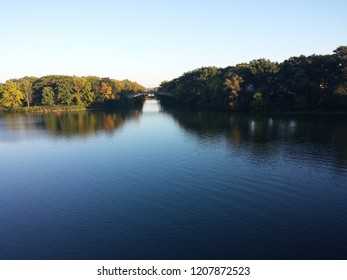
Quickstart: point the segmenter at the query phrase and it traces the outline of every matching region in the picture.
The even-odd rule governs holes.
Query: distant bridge
[[[162,96],[172,97],[173,99],[174,95],[171,93],[165,92],[151,91],[147,91],[145,92],[141,92],[133,94],[126,94],[126,97],[130,99],[132,99],[141,96],[149,97]]]

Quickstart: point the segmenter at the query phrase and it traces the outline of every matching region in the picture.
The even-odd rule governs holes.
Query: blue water
[[[57,113],[34,115],[2,114],[0,119],[0,259],[347,259],[347,118],[343,116],[256,116],[196,112],[162,111],[156,101],[146,101],[142,111],[115,113],[93,112]]]

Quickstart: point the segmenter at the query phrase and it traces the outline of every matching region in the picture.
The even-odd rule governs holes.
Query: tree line
[[[0,85],[0,108],[10,110],[17,110],[23,107],[39,106],[52,107],[60,105],[68,106],[75,105],[82,107],[88,107],[99,106],[110,101],[115,101],[126,100],[125,95],[144,91],[147,89],[140,84],[127,80],[120,81],[108,78],[101,78],[94,76],[80,77],[76,76],[56,75],[49,75],[38,78],[34,77],[25,77],[18,79],[11,79]]]
[[[178,106],[186,108],[192,108],[216,110],[239,111],[243,112],[252,111],[261,111],[326,110],[347,110],[347,46],[340,46],[332,54],[324,55],[316,55],[291,57],[281,63],[273,62],[264,58],[253,60],[248,63],[243,63],[224,68],[210,67],[204,67],[185,73],[181,76],[170,81],[163,81],[159,87],[159,91],[169,92],[174,94]]]

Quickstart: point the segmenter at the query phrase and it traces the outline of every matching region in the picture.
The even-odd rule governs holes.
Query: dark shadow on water
[[[188,133],[199,139],[205,140],[209,142],[223,139],[227,141],[232,150],[247,149],[255,153],[266,158],[278,153],[278,147],[287,143],[299,146],[311,144],[316,148],[318,153],[323,152],[327,149],[332,149],[335,154],[335,160],[345,165],[347,164],[347,117],[344,115],[262,115],[234,114],[213,112],[185,111],[171,110],[169,112],[180,126]]]

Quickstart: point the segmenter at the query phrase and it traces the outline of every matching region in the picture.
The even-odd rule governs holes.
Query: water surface
[[[256,116],[193,112],[163,112],[156,101],[146,101],[143,110],[122,113],[86,112],[57,113],[30,115],[0,114],[0,259],[347,259],[347,118],[342,116]]]

